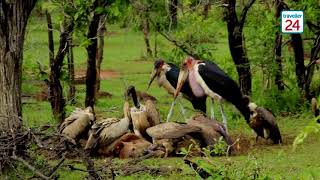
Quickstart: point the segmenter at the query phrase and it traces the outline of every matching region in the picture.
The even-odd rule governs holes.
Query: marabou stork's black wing
[[[199,110],[205,113],[206,113],[206,95],[205,97],[201,97],[199,98],[194,95],[190,86],[189,83],[188,78],[183,85],[181,89],[181,91],[185,96],[192,104],[194,108],[194,109]],[[177,66],[171,63],[168,63],[169,66],[170,64],[171,70],[166,72],[166,78],[172,86],[176,89],[177,84],[180,70]]]
[[[245,102],[239,87],[236,82],[232,79],[221,69],[214,63],[210,61],[201,61],[205,64],[199,65],[198,70],[200,75],[207,85],[211,90],[219,95],[226,100],[235,105],[244,116],[246,120],[249,120],[250,116],[250,111],[248,106]]]
[[[276,120],[274,116],[271,112],[266,109],[262,107],[258,107],[256,110],[259,115],[260,117],[261,115],[261,119],[263,122],[263,128],[268,130],[269,132],[269,138],[274,142],[272,143],[277,144],[282,143],[282,139],[281,136],[280,131],[276,122]]]
[[[177,84],[179,75],[179,71],[180,71],[178,67],[175,65],[171,63],[168,63],[168,64],[171,68],[170,70],[166,72],[166,78],[172,86],[176,89]]]

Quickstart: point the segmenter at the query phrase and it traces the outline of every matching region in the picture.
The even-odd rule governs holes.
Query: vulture
[[[230,137],[226,131],[225,127],[222,124],[215,120],[209,118],[202,114],[197,114],[199,115],[196,115],[189,120],[188,119],[187,124],[192,126],[200,128],[201,130],[200,132],[203,140],[206,146],[211,146],[215,144],[216,144],[220,137],[224,137],[223,138],[228,145],[230,146],[234,143],[233,142]]]
[[[121,136],[125,134],[128,131],[129,127],[129,121],[130,121],[128,117],[125,117],[121,119],[113,118],[109,118],[101,120],[95,123],[91,128],[91,132],[89,136],[89,138],[86,144],[85,149],[90,151],[98,146],[101,147],[107,146],[109,145]]]
[[[258,107],[256,104],[251,102],[250,104],[249,102],[250,114],[249,126],[257,133],[256,139],[257,141],[259,136],[263,138],[270,139],[272,140],[274,144],[278,144],[282,143],[282,140],[279,128],[278,127],[274,114],[270,111],[262,107]],[[268,135],[267,136],[267,137],[264,136]]]
[[[73,139],[75,139],[87,131],[94,120],[94,116],[92,112],[92,108],[91,107],[87,107],[86,109],[77,108],[73,111],[69,117],[64,120],[64,122],[60,125],[59,130],[60,133],[64,134]]]
[[[194,133],[200,132],[201,129],[197,127],[183,123],[168,122],[166,123],[158,124],[158,125],[148,128],[146,131],[149,136],[152,137],[155,147],[162,147],[165,149],[165,153],[164,157],[166,157],[172,152],[173,152],[178,142],[186,140],[186,135]]]
[[[312,111],[315,117],[320,117],[318,116],[320,116],[320,110],[318,109],[320,109],[317,104],[317,100],[314,98],[312,98],[311,103],[311,105]],[[318,118],[317,121],[319,123],[320,123],[320,119]]]
[[[124,104],[124,114],[131,119],[132,124],[133,126],[133,130],[135,134],[141,137],[149,138],[149,137],[146,133],[146,129],[150,127],[154,126],[160,123],[160,115],[156,107],[154,99],[152,96],[145,94],[139,93],[140,97],[144,102],[145,103],[144,105],[139,102],[137,95],[137,93],[134,86],[129,86],[125,94],[125,98],[126,100]],[[130,104],[129,102],[130,98],[133,102],[134,106],[130,108]]]

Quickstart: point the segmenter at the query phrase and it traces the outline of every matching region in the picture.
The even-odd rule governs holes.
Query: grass
[[[249,161],[256,162],[262,173],[274,179],[312,179],[312,175],[315,174],[315,179],[319,179],[320,163],[317,157],[320,151],[320,146],[319,135],[313,135],[309,137],[303,145],[299,146],[295,152],[292,151],[292,141],[308,122],[312,117],[310,113],[293,114],[283,117],[279,116],[278,119],[279,126],[284,137],[284,144],[280,146],[267,145],[256,144],[251,130],[240,116],[233,114],[238,114],[231,105],[226,105],[226,112],[229,119],[229,126],[232,136],[236,138],[242,135],[249,140],[249,144],[245,144],[243,148],[250,148],[247,152],[238,156],[224,157],[215,157],[210,159],[217,164],[227,164],[231,162],[239,169],[245,169],[249,158],[254,157],[256,159]],[[114,117],[122,117],[123,93],[127,85],[135,85],[138,90],[146,90],[153,64],[153,60],[142,58],[145,53],[145,49],[141,33],[126,29],[120,29],[116,26],[111,26],[107,29],[110,33],[105,38],[104,59],[102,65],[102,70],[112,70],[120,73],[119,77],[109,79],[101,81],[101,90],[109,92],[113,95],[112,98],[99,98],[96,107],[99,118]],[[45,22],[43,19],[37,19],[33,18],[30,22],[27,31],[24,53],[23,76],[23,93],[32,94],[42,91],[40,87],[30,82],[34,81],[37,77],[37,69],[36,60],[48,67],[47,36]],[[125,177],[116,177],[119,179],[195,179],[195,173],[183,163],[182,158],[169,158],[165,159],[147,159],[140,163],[155,167],[164,166],[172,166],[182,168],[182,172],[176,173],[172,173],[167,176],[154,177],[149,174],[137,174]],[[45,123],[56,124],[52,117],[49,102],[44,102],[33,101],[23,105],[23,122],[25,126],[30,127],[38,126]],[[228,49],[226,36],[222,36],[218,41],[216,51],[217,63],[230,74],[235,75],[235,69],[231,61]],[[158,107],[163,119],[166,115],[169,109],[172,99],[166,92],[155,85],[148,91],[158,99]],[[76,71],[84,70],[86,67],[86,50],[82,47],[76,47],[74,50]],[[61,179],[83,179],[87,174],[72,171],[70,172],[62,167],[59,171]],[[76,99],[78,107],[83,107],[85,94],[85,89],[84,85],[78,85],[77,90]],[[160,38],[160,50],[170,50],[171,44]],[[184,121],[182,117],[179,113],[178,107],[175,107],[174,121]],[[188,115],[192,115],[191,104],[187,101],[183,100],[183,104],[188,108]],[[75,107],[68,104],[66,108],[68,114]],[[104,159],[97,159],[95,164],[104,165]],[[58,35],[55,31],[55,49],[58,46],[57,41]],[[258,99],[262,95],[256,92],[255,98]],[[222,27],[216,31],[225,31],[225,27]],[[116,159],[114,163],[124,163]],[[68,85],[64,84],[66,91]],[[83,167],[80,163],[78,167]],[[200,158],[194,158],[195,161]],[[221,116],[217,113],[218,118]],[[151,39],[153,42],[153,35]]]

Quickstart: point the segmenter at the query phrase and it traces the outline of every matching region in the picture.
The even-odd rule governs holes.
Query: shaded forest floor
[[[235,167],[234,171],[229,173],[239,173],[239,177],[249,178],[247,171],[252,165],[262,174],[278,179],[311,179],[314,175],[315,179],[320,179],[320,163],[319,159],[320,145],[320,135],[311,134],[303,144],[293,151],[292,144],[294,139],[310,121],[313,117],[311,113],[305,110],[294,114],[285,112],[279,114],[277,118],[284,142],[282,145],[273,145],[261,139],[256,143],[253,133],[233,107],[225,103],[230,132],[234,140],[239,138],[240,146],[240,152],[230,157],[216,157],[209,159],[216,164]],[[153,66],[153,59],[143,58],[145,49],[141,33],[111,26],[105,38],[105,52],[102,64],[103,77],[101,83],[101,92],[109,92],[112,96],[100,96],[96,105],[98,118],[117,117],[122,117],[123,93],[127,85],[135,85],[138,90],[145,91],[148,83]],[[47,91],[38,73],[37,60],[48,67],[47,35],[45,22],[35,24],[32,20],[27,31],[27,38],[25,44],[24,58],[23,93],[26,97],[23,101],[23,122],[26,127],[35,127],[45,124],[55,125],[56,123],[52,118],[50,104],[43,98],[38,98],[46,95]],[[184,164],[182,158],[155,159],[151,158],[137,163],[137,166],[158,167],[180,168],[172,172],[156,173],[142,171],[128,176],[116,177],[116,179],[195,179],[195,172]],[[233,71],[228,50],[226,35],[222,33],[217,45],[217,63],[223,67],[228,67],[228,71]],[[172,98],[162,89],[154,85],[147,91],[158,99],[158,108],[162,117],[166,117]],[[86,69],[86,53],[83,47],[74,47],[76,74],[81,76]],[[77,85],[76,104],[71,106],[68,101],[66,109],[67,114],[77,107],[84,107],[85,86],[81,84]],[[88,174],[78,171],[70,171],[67,167],[63,167],[59,169],[60,179],[82,179]],[[98,167],[110,165],[109,158],[95,158],[95,162]],[[159,38],[159,47],[163,47],[164,51],[169,51],[171,46],[164,40]],[[71,163],[80,168],[84,168],[79,159],[69,159],[65,164]],[[114,167],[120,166],[131,160],[120,160],[116,159],[112,161]],[[174,121],[184,121],[176,106]],[[187,115],[191,116],[193,112],[190,103],[184,100],[183,101],[188,110]],[[68,90],[68,85],[65,81],[63,85],[66,96]],[[39,154],[38,159],[40,163],[44,160],[44,156]],[[58,34],[55,34],[55,44],[58,42]],[[24,169],[27,178],[31,173]],[[194,157],[195,162],[202,158]],[[220,117],[218,111],[216,117]],[[51,163],[57,163],[53,159]]]

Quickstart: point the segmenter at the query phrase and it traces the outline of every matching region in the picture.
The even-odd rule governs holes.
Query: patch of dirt
[[[263,149],[273,146],[285,146],[292,145],[293,141],[294,141],[295,137],[294,135],[284,134],[282,134],[282,138],[283,142],[281,145],[275,144],[272,143],[271,140],[267,140],[260,137],[259,138],[257,142],[256,141],[255,135],[251,136],[250,136],[243,134],[234,134],[236,135],[231,135],[231,137],[235,142],[238,138],[239,139],[238,143],[235,144],[235,148],[236,150],[232,154],[237,156],[238,155],[246,155],[250,152],[252,152],[256,150]]]
[[[100,75],[100,79],[102,80],[109,79],[113,78],[121,76],[120,75],[120,73],[116,71],[112,70],[101,70]],[[77,70],[75,73],[75,84],[84,84],[86,80],[86,70]]]
[[[47,85],[42,81],[31,81],[27,83],[31,83],[33,84],[40,89],[39,90],[37,93],[22,93],[22,102],[25,103],[31,102],[30,99],[31,98],[36,100],[37,101],[47,101],[49,96],[49,91]]]
[[[111,98],[113,95],[111,93],[104,91],[99,91],[98,95],[96,96],[99,97],[104,97]]]
[[[108,36],[115,36],[119,34],[120,33],[113,31],[109,31],[111,32],[105,32],[105,35]]]

